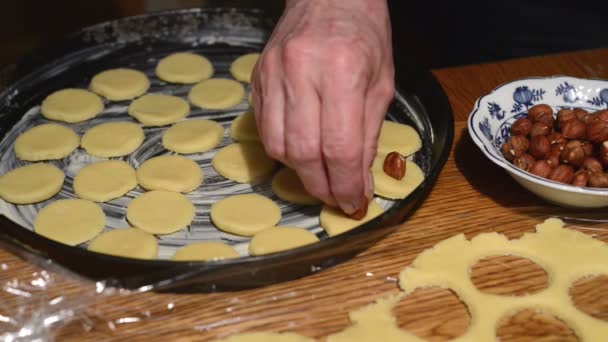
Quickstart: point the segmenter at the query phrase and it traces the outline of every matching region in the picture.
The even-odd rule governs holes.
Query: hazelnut
[[[608,167],[608,141],[605,141],[600,144],[599,155],[599,159],[602,164],[606,167]]]
[[[518,157],[513,161],[514,165],[526,171],[529,171],[536,161],[535,158],[531,155],[527,153],[524,153]]]
[[[385,158],[383,166],[383,169],[386,174],[395,179],[399,180],[403,179],[406,172],[406,159],[397,152],[390,152]]]
[[[608,140],[608,122],[601,120],[594,120],[587,125],[587,139],[594,143],[600,143],[604,141]]]
[[[553,169],[553,166],[546,160],[539,160],[534,163],[530,169],[529,172],[543,178],[547,178]]]
[[[585,123],[577,119],[572,119],[564,124],[561,132],[565,138],[570,139],[583,139],[586,134],[586,127]]]
[[[602,110],[598,111],[593,114],[594,118],[594,121],[602,121],[608,123],[608,110]]]
[[[574,175],[574,170],[572,166],[568,165],[564,165],[562,164],[553,169],[549,175],[548,178],[554,181],[569,184],[572,182]]]
[[[529,119],[525,118],[520,118],[515,121],[511,127],[511,134],[512,136],[519,135],[527,136],[530,132],[532,126],[532,122]]]
[[[531,138],[535,136],[544,135],[549,135],[551,132],[551,127],[550,127],[544,123],[538,122],[533,124],[530,130],[529,134]]]
[[[545,104],[539,104],[532,107],[528,110],[528,117],[533,123],[540,122],[544,123],[549,126],[553,128],[553,111],[551,107]]]
[[[593,156],[595,151],[595,148],[593,144],[589,142],[583,142],[582,146],[584,151],[585,155],[589,157],[589,156]]]
[[[507,160],[512,161],[519,156],[528,150],[530,143],[526,137],[522,136],[512,136],[502,147],[502,152]]]
[[[595,173],[591,174],[588,181],[588,185],[591,187],[603,188],[607,188],[608,186],[608,175],[604,173]]]
[[[577,119],[582,120],[586,116],[590,114],[589,112],[581,108],[575,108],[574,107],[573,112]]]
[[[563,126],[567,121],[578,118],[577,117],[574,111],[570,109],[562,109],[558,111],[557,115],[557,119],[559,127],[563,127]]]
[[[537,159],[545,159],[549,154],[551,150],[551,145],[548,137],[544,135],[540,135],[538,136],[534,136],[531,141],[528,152]]]
[[[560,153],[553,153],[551,152],[547,158],[546,160],[549,162],[552,167],[555,167],[559,165],[560,163]]]
[[[554,131],[550,133],[549,138],[552,145],[555,144],[561,144],[562,144],[562,142],[564,147],[568,140],[559,132],[555,131]]]
[[[560,155],[560,160],[565,164],[571,165],[575,167],[579,167],[582,165],[585,158],[585,154],[580,141],[576,140],[572,140],[567,143],[565,147],[562,151]]]
[[[575,186],[584,187],[586,187],[591,174],[592,173],[586,170],[580,170],[575,173],[571,184]]]
[[[604,172],[602,163],[598,160],[594,158],[590,157],[586,157],[583,162],[581,169],[584,170],[588,171],[592,173],[600,173]]]

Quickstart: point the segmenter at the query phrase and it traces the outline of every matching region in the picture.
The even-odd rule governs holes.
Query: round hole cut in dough
[[[145,126],[165,126],[176,122],[186,117],[190,111],[190,107],[188,102],[179,97],[175,96],[160,94],[147,94],[135,100],[129,105],[128,110],[129,115],[135,118]]]
[[[46,97],[41,106],[41,113],[46,119],[72,123],[84,121],[93,118],[103,111],[104,107],[102,99],[98,95],[83,89],[70,88],[61,90],[55,92]]]
[[[60,191],[63,185],[65,176],[63,171],[51,164],[45,163],[36,163],[17,168],[10,171],[0,177],[0,197],[11,203],[18,204],[28,204],[40,202],[48,199],[52,197]]]
[[[121,229],[116,229],[101,234],[93,239],[88,246],[88,250],[94,252],[129,258],[144,259],[153,259],[157,258],[158,252],[158,243],[156,237],[138,229],[132,228],[123,228]]]
[[[185,157],[177,155],[165,155],[152,158],[145,161],[137,170],[137,182],[144,188],[148,190],[163,190],[186,193],[194,190],[201,185],[203,178],[203,172],[200,166],[194,161]]]
[[[242,101],[245,94],[244,87],[238,82],[233,80],[220,78],[213,78],[201,82],[194,86],[190,91],[188,95],[190,102],[199,107],[205,109],[219,110],[233,107],[237,105]]]
[[[54,202],[40,210],[34,222],[34,228],[35,232],[43,236],[67,245],[75,246],[85,242],[93,238],[102,232],[106,222],[106,217],[100,206],[91,201],[80,199],[62,199]]]
[[[386,154],[395,151],[406,157],[415,153],[422,147],[422,142],[419,135],[413,127],[407,125],[385,120],[382,125],[378,143],[378,152],[381,154]]]
[[[258,194],[240,194],[231,196],[214,203],[211,208],[210,216],[214,224],[221,230],[233,234],[243,236],[252,236],[258,232],[276,225],[281,220],[281,211],[277,204],[268,198]]]
[[[249,251],[251,255],[260,255],[269,254],[296,248],[315,243],[319,241],[318,237],[311,232],[303,228],[291,227],[271,227],[255,234],[250,242]]]
[[[162,140],[163,146],[168,150],[178,153],[185,154],[200,153],[209,151],[219,145],[224,134],[224,128],[218,123],[212,120],[202,119],[192,119],[177,123],[170,127],[164,134]]]
[[[17,137],[14,146],[14,150],[17,158],[27,161],[36,161],[61,159],[67,156],[77,148],[80,142],[80,137],[71,129],[65,126],[53,123],[36,126],[28,130]]]
[[[233,140],[239,142],[260,142],[260,138],[258,132],[255,117],[253,112],[249,111],[239,116],[234,119],[231,125],[230,134]]]
[[[215,261],[240,257],[239,253],[232,247],[222,242],[201,242],[197,243],[193,243],[178,249],[172,258],[175,261]]]
[[[406,160],[406,172],[403,178],[400,180],[395,179],[386,174],[383,169],[385,155],[378,154],[375,159],[372,168],[372,173],[374,178],[375,190],[375,194],[388,199],[402,199],[406,197],[411,193],[423,182],[425,177],[423,172],[413,161]]]
[[[297,174],[293,169],[287,168],[283,168],[276,173],[272,181],[272,190],[278,197],[285,201],[302,205],[314,205],[319,204],[322,202],[308,193]]]
[[[235,143],[227,146],[218,151],[212,162],[212,166],[223,176],[231,180],[242,183],[257,183],[264,180],[270,176],[275,166],[275,161],[269,158],[266,154],[262,145],[255,143]]]
[[[105,202],[123,196],[129,191],[133,189],[137,186],[136,172],[128,163],[118,160],[108,160],[94,163],[86,166],[79,170],[74,178],[73,185],[74,191],[77,196],[81,198],[97,202]]]
[[[247,333],[235,335],[222,339],[218,339],[212,342],[313,342],[316,340],[293,333],[281,333],[259,332],[253,333]]]
[[[144,133],[142,128],[137,124],[130,122],[123,121],[121,122],[109,122],[98,125],[90,129],[82,136],[81,147],[87,151],[91,155],[104,158],[125,156],[135,151],[144,142]]]
[[[233,77],[238,80],[244,82],[251,82],[251,78],[254,67],[260,57],[260,53],[250,53],[241,56],[234,60],[230,67],[230,71]]]
[[[325,205],[322,209],[320,215],[320,225],[327,233],[331,237],[347,232],[369,221],[383,213],[383,208],[374,201],[370,201],[367,214],[362,220],[356,220],[347,216],[339,209]]]
[[[192,223],[195,216],[195,208],[191,201],[185,196],[179,193],[168,191],[156,190],[147,192],[131,201],[127,208],[127,219],[133,226],[151,234],[170,234],[185,228]]]
[[[213,64],[205,57],[197,54],[185,52],[180,52],[169,55],[160,60],[156,68],[156,74],[161,80],[172,83],[191,84],[210,78],[214,72]]]
[[[144,94],[150,88],[150,82],[147,76],[142,72],[133,69],[121,68],[117,68],[104,71],[95,75],[91,81],[90,88],[92,91],[112,101],[130,100]]]

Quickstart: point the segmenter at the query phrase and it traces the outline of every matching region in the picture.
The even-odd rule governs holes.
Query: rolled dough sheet
[[[297,174],[293,169],[287,168],[283,168],[276,173],[272,181],[272,190],[278,197],[285,201],[302,205],[314,205],[319,204],[322,202],[308,193]]]
[[[194,190],[200,186],[203,180],[203,172],[200,166],[194,161],[188,158],[177,155],[163,155],[146,160],[137,170],[137,182],[144,188],[148,190],[163,190],[186,193]]]
[[[127,208],[127,219],[133,226],[151,234],[170,234],[185,228],[191,224],[195,216],[195,208],[191,201],[185,196],[179,193],[159,190],[147,192],[131,201]]]
[[[381,130],[378,143],[378,152],[381,154],[387,154],[394,151],[398,152],[405,157],[413,154],[419,150],[422,146],[421,138],[414,128],[408,125],[398,123],[390,121],[384,121]]]
[[[239,142],[260,142],[260,138],[258,134],[254,113],[249,111],[241,115],[236,117],[233,121],[231,125],[230,134],[233,140]]]
[[[213,261],[236,258],[240,256],[236,250],[227,244],[220,242],[200,242],[196,243],[190,244],[177,250],[172,260],[177,261]]]
[[[325,205],[321,211],[320,216],[320,225],[327,233],[331,237],[344,233],[373,219],[383,213],[383,208],[374,201],[371,201],[368,207],[367,215],[362,220],[355,220],[345,215],[341,210]]]
[[[192,119],[176,123],[163,134],[162,143],[165,148],[176,153],[187,154],[206,152],[218,146],[221,141],[224,134],[224,128],[218,123],[214,121],[205,119]]]
[[[0,177],[0,197],[11,203],[18,204],[28,204],[40,202],[48,199],[52,197],[60,191],[63,185],[65,176],[63,171],[51,164],[45,163],[36,163],[17,168],[10,171]]]
[[[106,222],[106,217],[100,206],[93,202],[81,199],[62,199],[52,203],[40,210],[34,222],[34,228],[35,232],[43,236],[67,245],[75,246],[85,242],[93,238],[102,232]]]
[[[214,72],[213,64],[205,57],[197,54],[186,52],[181,52],[169,55],[160,60],[156,68],[156,74],[161,80],[172,83],[191,84],[210,78]]]
[[[88,246],[88,250],[99,253],[107,254],[115,256],[140,259],[153,259],[157,258],[158,252],[158,243],[156,237],[138,229],[132,228],[123,228],[121,229],[115,229],[101,234],[92,240]]]
[[[255,333],[247,333],[231,336],[223,339],[213,340],[216,342],[313,342],[316,340],[309,338],[293,333],[280,333],[258,332]]]
[[[180,97],[161,94],[147,94],[131,102],[128,108],[129,115],[135,118],[145,126],[165,126],[176,122],[186,117],[190,111],[190,107],[188,103]]]
[[[142,128],[138,125],[131,122],[124,121],[120,122],[111,122],[105,123],[95,126],[90,129],[82,136],[81,147],[87,151],[91,155],[103,158],[124,156],[134,152],[144,142],[144,133]]]
[[[266,154],[262,145],[255,143],[235,143],[220,149],[212,161],[212,166],[223,176],[231,180],[242,183],[256,183],[264,180],[270,176],[275,167],[275,161],[269,158]]]
[[[281,211],[277,204],[268,198],[258,194],[240,194],[231,196],[214,203],[211,208],[210,216],[214,224],[221,230],[233,234],[244,236],[252,236],[258,232],[276,225],[281,220]]]
[[[31,128],[17,137],[14,146],[14,150],[18,159],[29,161],[36,161],[62,159],[74,151],[78,146],[80,142],[80,138],[71,128],[58,124],[52,124],[44,124]]]
[[[220,110],[233,107],[241,103],[245,94],[245,88],[238,82],[233,80],[220,78],[213,78],[201,82],[194,86],[190,91],[188,95],[190,101],[195,105],[204,109]]]
[[[251,78],[254,67],[256,63],[260,56],[260,53],[250,53],[241,56],[234,60],[230,67],[230,71],[233,77],[238,80],[244,82],[251,82]]]
[[[318,237],[311,232],[303,228],[291,227],[272,227],[256,233],[250,241],[249,250],[251,255],[262,255],[269,254],[296,248],[315,243],[319,241]]]
[[[97,202],[105,202],[123,196],[128,192],[137,186],[136,171],[127,163],[120,160],[107,160],[94,163],[86,166],[79,170],[74,178],[73,185],[74,191],[77,196],[81,198]]]
[[[92,91],[112,101],[116,101],[129,100],[144,94],[150,88],[150,81],[144,73],[133,69],[121,68],[104,71],[94,76],[91,81],[90,88]]]
[[[402,199],[406,197],[416,189],[424,180],[424,173],[414,162],[407,160],[406,163],[406,172],[404,177],[400,180],[394,179],[386,174],[383,169],[385,155],[378,154],[375,159],[372,169],[372,173],[374,178],[375,190],[375,194],[390,199]]]
[[[70,123],[81,122],[93,118],[103,111],[104,107],[102,99],[98,95],[83,89],[69,88],[54,92],[45,98],[41,106],[41,114],[48,119]]]

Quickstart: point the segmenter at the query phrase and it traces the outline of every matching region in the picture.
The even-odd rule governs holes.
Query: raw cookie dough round
[[[322,202],[308,193],[297,174],[293,169],[285,168],[276,173],[272,181],[272,190],[278,197],[285,201],[297,204],[306,205],[314,205],[319,204]]]
[[[203,178],[203,172],[200,166],[194,161],[188,158],[177,155],[163,155],[146,160],[137,170],[137,180],[140,186],[148,190],[163,190],[186,193],[194,190],[201,185]]]
[[[69,88],[54,92],[45,98],[41,106],[41,114],[48,119],[72,123],[83,121],[93,118],[103,111],[104,107],[102,99],[98,95],[83,89]]]
[[[14,150],[17,158],[26,161],[35,161],[61,159],[67,156],[77,148],[80,142],[80,137],[71,129],[65,126],[53,123],[36,126],[28,130],[17,137],[14,146]]]
[[[197,106],[206,109],[219,110],[233,107],[239,104],[242,100],[245,94],[244,87],[238,82],[230,79],[214,78],[200,82],[191,89],[188,95],[189,100]]]
[[[136,150],[144,141],[144,134],[143,130],[139,125],[129,122],[124,121],[120,122],[111,122],[100,124],[90,129],[82,136],[81,147],[87,151],[91,155],[103,158],[124,156],[129,154]]]
[[[172,83],[176,83],[189,84],[199,82],[209,78],[213,75],[214,71],[213,65],[211,63],[206,57],[192,53],[182,52],[169,55],[160,60],[156,68],[156,75],[162,80]]]
[[[390,199],[402,199],[406,197],[418,187],[424,180],[424,172],[413,162],[406,159],[406,172],[403,178],[400,181],[389,176],[384,172],[383,167],[385,155],[378,153],[372,167],[372,173],[374,178],[375,190],[375,194]]]
[[[269,254],[296,248],[318,242],[319,240],[317,236],[311,232],[303,228],[291,227],[277,227],[279,226],[266,229],[255,234],[250,242],[249,251],[251,255],[260,255]]]
[[[164,134],[162,138],[162,143],[165,148],[171,151],[179,153],[186,154],[206,152],[216,147],[221,141],[224,134],[224,128],[218,123],[214,121],[205,119],[193,119],[177,123],[170,127]]]
[[[150,82],[147,76],[142,72],[132,69],[120,68],[103,71],[94,76],[91,81],[90,85],[90,89],[94,92],[112,101],[130,100],[143,94],[150,88]]]
[[[116,229],[101,234],[92,240],[87,249],[94,252],[129,258],[144,259],[155,259],[158,254],[158,243],[156,238],[152,235],[135,228],[124,228],[120,229]]]
[[[191,224],[195,216],[195,208],[191,201],[185,196],[179,193],[168,191],[157,190],[147,192],[131,201],[127,208],[127,220],[134,226],[146,232],[153,234],[170,234],[178,231],[186,227]]]
[[[219,229],[229,233],[244,236],[252,236],[258,232],[276,225],[281,220],[281,211],[277,204],[268,198],[258,194],[240,194],[231,196],[214,203],[211,208],[210,216],[213,222]]]
[[[309,338],[293,333],[281,333],[259,332],[254,333],[247,333],[234,335],[223,339],[214,340],[213,342],[313,342],[316,340]]]
[[[249,111],[239,116],[234,119],[231,125],[230,134],[233,140],[239,142],[247,142],[251,141],[255,142],[259,142],[260,140],[255,119],[253,112]]]
[[[16,204],[28,204],[40,202],[50,198],[59,192],[63,185],[65,176],[63,172],[52,164],[42,163],[36,163],[14,169],[6,173],[0,177],[0,196],[6,201]]]
[[[218,242],[200,242],[198,243],[193,243],[178,249],[172,258],[175,261],[212,261],[236,258],[240,256],[234,248],[224,243]]]
[[[106,217],[100,206],[93,202],[81,199],[62,199],[54,202],[40,210],[34,222],[34,228],[35,232],[43,236],[67,245],[75,246],[85,242],[93,238],[103,231],[106,221]]]
[[[128,114],[136,119],[145,126],[162,126],[174,123],[186,117],[190,111],[190,107],[188,102],[179,97],[175,96],[160,94],[147,94],[131,102],[128,108]]]
[[[421,138],[414,128],[408,125],[407,125],[385,120],[382,125],[378,143],[378,151],[382,154],[386,154],[395,151],[406,157],[416,152],[421,148],[422,144]]]
[[[255,65],[260,56],[260,53],[250,53],[241,56],[234,60],[230,67],[230,71],[233,77],[238,80],[244,82],[250,82],[252,73]]]
[[[348,231],[369,221],[383,213],[383,208],[374,201],[371,201],[368,207],[367,215],[362,220],[355,220],[345,215],[341,210],[325,205],[320,214],[320,225],[326,231],[329,236],[335,236]]]
[[[74,193],[81,198],[97,202],[105,202],[122,196],[137,186],[137,182],[135,170],[126,162],[119,160],[108,160],[94,163],[83,167],[75,176],[73,182]]]
[[[212,162],[212,166],[223,176],[231,180],[242,183],[255,183],[263,180],[271,174],[275,166],[275,161],[269,158],[266,154],[263,147],[259,144],[255,143],[243,144],[239,143],[235,143],[227,146],[218,151]]]

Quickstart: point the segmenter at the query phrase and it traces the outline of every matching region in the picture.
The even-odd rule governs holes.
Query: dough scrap
[[[315,243],[319,241],[318,237],[307,229],[295,227],[281,227],[277,226],[266,229],[255,234],[250,242],[249,249],[250,254],[255,256],[269,254],[296,248]]]
[[[190,102],[199,107],[205,109],[219,110],[233,107],[237,105],[242,101],[245,94],[245,89],[241,84],[234,80],[219,78],[213,78],[201,82],[194,86],[190,91],[188,95]]]
[[[96,202],[105,202],[123,196],[128,192],[137,186],[137,182],[135,170],[126,162],[119,160],[106,160],[87,165],[81,169],[75,176],[73,182],[74,192],[78,197]]]
[[[202,119],[193,119],[180,122],[173,125],[165,132],[162,139],[162,143],[165,148],[171,151],[184,154],[200,153],[209,151],[219,145],[224,134],[224,128],[218,123],[212,120]]]
[[[188,158],[177,155],[163,155],[146,160],[137,170],[137,180],[140,186],[148,190],[163,190],[186,193],[194,190],[201,185],[203,178],[203,172],[200,166],[194,161]]]
[[[384,212],[383,208],[374,201],[369,202],[367,215],[362,220],[357,220],[347,217],[341,210],[325,205],[322,209],[320,215],[320,225],[327,233],[331,237],[344,233],[353,229],[358,226],[362,225],[380,215]]]
[[[159,190],[147,192],[131,201],[127,208],[127,220],[135,227],[152,234],[170,234],[185,228],[191,224],[195,216],[195,208],[191,201],[185,196],[179,193]]]
[[[425,177],[423,172],[414,162],[407,160],[406,163],[406,172],[404,177],[400,180],[394,179],[386,174],[383,169],[384,160],[386,156],[382,154],[378,154],[375,159],[372,168],[372,173],[374,178],[375,190],[375,194],[390,199],[402,199],[406,197],[411,193],[423,182]]]
[[[236,258],[240,257],[239,253],[232,247],[222,242],[200,242],[198,243],[193,243],[178,249],[172,258],[175,261],[213,261]]]
[[[106,217],[100,206],[93,202],[81,199],[62,199],[52,203],[40,210],[34,222],[34,228],[35,232],[45,237],[67,245],[75,246],[85,242],[93,238],[102,232],[106,222]]]
[[[285,201],[302,205],[316,205],[322,202],[308,193],[297,174],[293,169],[287,168],[283,168],[276,173],[272,181],[272,190],[278,197]]]
[[[135,118],[145,126],[165,126],[176,122],[186,117],[190,111],[190,107],[188,103],[180,97],[161,94],[147,94],[131,102],[128,108],[129,115]]]
[[[270,176],[275,166],[275,161],[269,158],[266,154],[262,145],[255,143],[235,143],[227,146],[218,151],[212,162],[212,166],[223,176],[231,180],[242,183],[256,183],[262,181]]]
[[[65,176],[63,171],[51,164],[45,163],[34,163],[11,170],[0,177],[0,196],[8,202],[16,204],[28,204],[40,202],[48,199],[52,197],[60,191],[63,185]]]
[[[191,84],[210,78],[214,72],[213,64],[205,57],[197,54],[185,52],[180,52],[169,55],[160,60],[156,68],[156,74],[161,80],[172,83]]]
[[[277,204],[263,195],[253,194],[243,194],[231,196],[214,203],[211,208],[210,217],[214,224],[221,230],[230,233],[242,236],[252,236],[258,232],[276,225],[281,220],[281,211]]]
[[[158,254],[158,243],[156,238],[152,235],[135,228],[122,228],[103,233],[98,236],[91,241],[88,247],[89,251],[123,257],[141,259],[155,259]]]
[[[378,152],[385,155],[391,152],[395,151],[406,157],[415,153],[422,147],[422,142],[420,136],[412,126],[407,125],[385,120],[382,125],[378,143]]]
[[[93,118],[103,111],[104,107],[102,99],[98,95],[83,89],[69,88],[53,92],[43,100],[41,107],[41,114],[46,118],[50,120],[54,120],[72,123],[84,121]]]
[[[258,332],[253,333],[247,333],[235,335],[222,339],[217,339],[212,342],[313,342],[316,340],[293,333],[280,333]]]
[[[88,153],[94,156],[107,158],[110,157],[118,157],[127,155],[137,150],[144,140],[144,133],[142,128],[138,125],[134,123],[125,121],[119,122],[110,122],[101,124],[93,127],[86,132],[82,137],[81,146]]]
[[[147,76],[142,72],[133,69],[123,68],[117,68],[104,71],[94,76],[91,81],[90,85],[90,89],[94,92],[112,101],[116,101],[129,100],[144,94],[150,88],[150,82]]]
[[[251,78],[254,67],[256,63],[260,56],[260,53],[250,53],[241,56],[234,60],[231,65],[230,70],[233,77],[238,80],[244,82],[251,82]]]
[[[236,117],[233,121],[231,125],[230,133],[231,137],[234,141],[241,142],[260,142],[260,138],[258,132],[256,123],[254,113],[249,111],[241,115]]]
[[[29,129],[17,137],[14,146],[14,150],[17,158],[27,161],[36,161],[62,159],[74,151],[78,146],[80,142],[80,138],[71,128],[58,124],[51,123],[49,124],[43,124]]]

